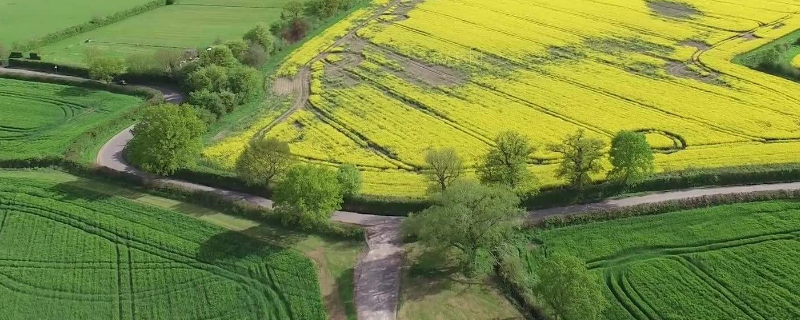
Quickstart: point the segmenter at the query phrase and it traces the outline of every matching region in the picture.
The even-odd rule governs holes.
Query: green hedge
[[[524,201],[525,206],[531,209],[536,209],[596,202],[612,197],[634,193],[685,189],[690,188],[712,186],[725,186],[788,182],[800,180],[800,164],[792,164],[745,166],[710,169],[695,169],[658,174],[636,185],[628,186],[612,182],[605,182],[589,186],[580,192],[567,187],[561,187],[542,190],[540,193]]]
[[[62,40],[86,32],[121,21],[128,18],[154,9],[166,5],[167,0],[155,0],[148,3],[104,17],[101,21],[89,21],[79,25],[74,26],[52,33],[48,34],[41,38],[30,41],[22,46],[18,51],[30,51]]]
[[[156,104],[164,101],[163,95],[160,91],[150,88],[138,86],[123,86],[105,83],[88,79],[57,78],[46,75],[37,75],[10,73],[4,73],[0,68],[0,78],[5,78],[18,80],[40,82],[76,86],[107,91],[114,93],[122,94],[133,95],[145,98],[149,104]]]
[[[43,72],[48,73],[72,76],[89,79],[89,70],[84,67],[65,65],[42,61],[22,59],[9,59],[9,67]],[[177,85],[176,80],[165,74],[151,74],[129,73],[125,73],[115,76],[116,80],[124,80],[129,83],[134,84],[170,84]]]
[[[551,217],[528,224],[528,227],[545,228],[543,229],[557,228],[594,222],[620,219],[639,216],[654,215],[678,211],[737,203],[792,199],[800,201],[800,190],[779,190],[777,191],[768,191],[704,196],[695,198],[668,201],[614,209],[608,209],[571,215]]]
[[[197,191],[190,190],[174,185],[103,167],[85,165],[80,163],[61,158],[44,158],[13,160],[0,160],[0,168],[57,168],[74,175],[119,185],[123,187],[159,196],[220,210],[233,215],[253,220],[274,224],[281,224],[281,217],[271,210],[243,201],[232,201],[215,192]],[[331,224],[323,226],[319,226],[310,231],[323,235],[340,239],[363,240],[364,233],[362,228],[345,225]],[[307,230],[292,226],[284,226],[288,228],[303,232]]]

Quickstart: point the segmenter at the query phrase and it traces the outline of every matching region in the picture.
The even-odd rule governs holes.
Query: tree
[[[159,70],[158,66],[157,66],[153,56],[145,53],[135,53],[126,57],[125,61],[128,72],[136,74],[149,74],[158,73],[165,70]]]
[[[583,189],[584,185],[591,182],[591,174],[597,173],[603,170],[601,161],[603,154],[603,148],[605,148],[605,143],[600,140],[587,137],[582,129],[573,135],[569,136],[560,144],[555,144],[548,147],[550,151],[562,154],[563,158],[556,173],[560,177],[568,180],[571,186],[579,190]]]
[[[514,192],[505,186],[489,186],[467,181],[458,181],[442,192],[432,197],[433,206],[421,212],[410,215],[404,226],[406,232],[417,236],[420,242],[430,249],[440,252],[454,248],[460,263],[461,271],[469,277],[478,275],[490,269],[494,259],[491,253],[508,239],[518,227],[525,212],[519,208],[520,200]]]
[[[495,144],[484,157],[478,168],[478,175],[482,183],[497,184],[502,184],[508,186],[521,193],[525,193],[534,191],[535,177],[527,170],[527,162],[535,152],[536,148],[531,145],[527,138],[516,132],[512,131],[508,131],[500,134],[495,140]]]
[[[205,89],[212,92],[220,92],[225,90],[229,90],[230,85],[229,80],[228,69],[224,67],[216,65],[209,65],[198,69],[189,75],[187,82],[192,91],[202,90]]]
[[[244,58],[244,56],[248,49],[248,42],[239,38],[238,40],[232,40],[225,43],[225,46],[229,48],[234,57],[239,61],[242,62]]]
[[[343,195],[341,187],[338,182],[336,171],[320,166],[304,164],[291,167],[283,178],[279,181],[274,189],[273,198],[275,202],[276,210],[282,214],[284,224],[296,224],[308,228],[328,224],[333,212],[340,209],[343,202]]]
[[[252,140],[236,162],[236,171],[239,177],[240,177],[250,184],[271,187],[276,178],[285,173],[294,161],[288,143],[274,138]]]
[[[305,7],[303,3],[299,1],[290,1],[284,5],[283,10],[280,17],[284,20],[292,20],[300,17]]]
[[[104,54],[99,48],[91,47],[84,52],[84,59],[89,70],[89,76],[93,79],[105,82],[112,82],[115,76],[124,73],[126,69],[125,60],[119,58],[107,57]]]
[[[363,181],[361,171],[355,166],[351,164],[340,165],[337,172],[337,179],[342,189],[343,195],[346,197],[353,197],[359,195]]]
[[[240,64],[229,47],[222,45],[216,45],[204,51],[200,55],[200,63],[204,66],[208,66],[215,65],[225,67],[233,67]]]
[[[550,314],[556,320],[589,320],[598,319],[603,310],[607,307],[608,303],[604,296],[598,279],[589,272],[584,263],[577,258],[563,255],[556,254],[550,256],[542,262],[537,274],[539,279],[533,289],[544,303]]]
[[[243,37],[243,39],[249,42],[257,43],[263,48],[267,54],[272,53],[274,46],[274,38],[266,24],[260,23],[246,33]]]
[[[239,66],[228,70],[228,87],[237,97],[237,104],[247,101],[249,101],[263,91],[264,87],[264,80],[262,74],[257,70],[253,68],[245,66]]]
[[[445,191],[447,187],[462,176],[464,172],[463,161],[458,155],[454,148],[443,148],[439,149],[431,148],[426,151],[425,157],[425,161],[429,168],[425,170],[425,174],[431,182],[435,184],[437,191]]]
[[[206,89],[191,92],[189,100],[190,104],[207,110],[214,115],[215,120],[232,111],[235,106],[236,96],[229,91],[213,92]]]
[[[251,67],[257,68],[263,65],[268,59],[269,55],[262,46],[254,42],[249,42],[247,50],[243,54],[241,61],[242,63]]]
[[[200,139],[206,128],[204,123],[197,116],[193,108],[189,106],[180,106],[172,104],[166,104],[150,107],[146,110],[141,122],[137,124],[133,130],[133,137],[126,151],[128,156],[131,161],[145,171],[161,175],[168,175],[191,164],[199,152],[202,145]]]
[[[312,13],[320,18],[327,18],[333,16],[342,4],[342,0],[312,0],[308,2]]]
[[[165,49],[162,48],[157,50],[154,54],[154,60],[159,69],[170,74],[174,74],[181,68],[181,63],[184,59],[184,53],[179,50]]]
[[[629,184],[640,182],[648,176],[654,171],[654,154],[644,135],[644,134],[628,131],[620,131],[612,140],[609,159],[613,167],[609,176],[616,180]]]
[[[296,42],[305,37],[306,34],[309,28],[309,23],[302,17],[291,20],[282,32],[281,37],[291,43]]]

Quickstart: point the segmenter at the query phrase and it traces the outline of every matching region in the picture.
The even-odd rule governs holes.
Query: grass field
[[[550,252],[560,252],[576,256],[586,261],[588,268],[602,279],[607,297],[613,304],[604,315],[604,319],[754,319],[787,320],[800,318],[800,297],[796,289],[800,283],[800,201],[771,201],[724,206],[588,224],[544,231],[533,231],[531,236],[543,242]]]
[[[5,79],[0,79],[0,147],[0,159],[20,159],[36,157],[61,156],[75,139],[81,134],[110,120],[121,116],[132,109],[141,105],[143,100],[141,98],[102,91],[70,86]]]
[[[333,48],[313,77],[308,112],[298,112],[281,125],[275,126],[268,135],[292,139],[294,154],[311,162],[356,164],[364,170],[366,194],[422,196],[426,188],[416,172],[424,165],[423,152],[432,145],[454,147],[472,167],[501,130],[516,130],[530,137],[540,149],[529,162],[544,185],[563,184],[554,174],[559,155],[546,151],[545,145],[555,143],[579,129],[608,142],[619,129],[647,132],[649,142],[662,151],[656,158],[658,170],[793,162],[800,147],[800,111],[785,106],[797,104],[797,83],[774,77],[731,62],[737,55],[753,50],[800,28],[799,4],[783,1],[651,1],[639,0],[521,1],[438,0],[434,1],[404,1],[361,29],[340,48]],[[287,60],[287,74],[312,54],[302,48]],[[334,38],[345,33],[331,27]],[[230,166],[227,157],[216,162]]]
[[[223,318],[228,319],[325,319],[314,263],[296,251],[268,245],[237,233],[203,223],[175,212],[137,203],[123,198],[87,190],[80,181],[51,172],[39,180],[25,174],[15,177],[15,172],[1,172],[0,187],[0,306],[6,319],[156,319],[160,318],[193,319]]]
[[[194,49],[210,45],[219,39],[224,41],[238,39],[247,31],[259,23],[269,24],[280,19],[281,7],[289,0],[277,0],[273,1],[255,0],[222,1],[217,0],[185,0],[173,5],[161,7],[95,30],[77,35],[38,49],[44,60],[63,64],[82,65],[84,53],[87,47],[97,47],[103,49],[109,56],[125,57],[137,52],[153,52],[161,48],[178,49]]]
[[[2,21],[2,28],[0,28],[0,43],[9,46],[16,41],[21,44],[70,27],[88,22],[95,16],[105,16],[144,4],[151,0],[117,0],[113,1],[91,0],[61,1],[55,2],[47,0],[31,0],[27,1],[7,0],[0,0],[0,21]]]

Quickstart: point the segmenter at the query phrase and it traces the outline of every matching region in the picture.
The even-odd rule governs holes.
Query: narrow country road
[[[639,196],[617,199],[612,199],[597,203],[570,206],[537,210],[531,211],[529,218],[532,220],[540,220],[549,217],[593,212],[603,210],[610,210],[647,204],[660,203],[670,201],[697,198],[716,195],[741,194],[769,191],[776,191],[787,190],[789,191],[800,190],[800,182],[793,183],[784,183],[726,187],[699,188],[677,191],[662,192]]]

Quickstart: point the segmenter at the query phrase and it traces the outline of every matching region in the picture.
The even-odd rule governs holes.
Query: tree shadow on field
[[[289,250],[284,247],[256,239],[246,234],[247,230],[241,231],[228,230],[214,235],[204,241],[201,245],[197,254],[197,258],[204,261],[214,262],[219,261],[228,261],[233,262],[245,259],[251,256],[265,257],[274,254]],[[300,240],[286,239],[286,241],[298,241]]]
[[[82,97],[87,96],[91,94],[91,91],[85,88],[79,87],[64,87],[64,88],[56,92],[56,95],[62,97]]]
[[[112,198],[116,195],[115,194],[96,191],[92,190],[91,185],[96,182],[82,178],[78,180],[60,183],[48,189],[60,195],[62,199],[67,201],[72,200],[100,201]],[[125,196],[121,194],[118,196]]]

